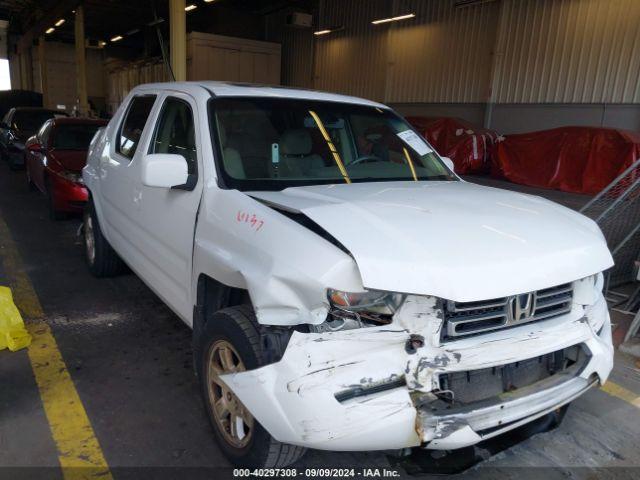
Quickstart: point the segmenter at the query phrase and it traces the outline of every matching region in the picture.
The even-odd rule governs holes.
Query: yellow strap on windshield
[[[415,181],[419,181],[418,180],[414,166],[410,156],[409,153],[405,147],[403,147],[403,151],[408,164],[411,170],[413,177]]]
[[[308,111],[313,118],[321,132],[329,148],[340,171],[346,183],[350,184],[351,182],[346,169],[340,156],[337,150],[323,124],[321,120],[317,114],[314,111],[310,110]]]

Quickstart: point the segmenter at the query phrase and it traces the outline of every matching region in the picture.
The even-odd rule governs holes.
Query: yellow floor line
[[[640,396],[633,392],[611,381],[608,381],[600,388],[605,392],[622,400],[640,409]]]
[[[70,480],[91,478],[105,480],[111,480],[112,476],[90,422],[50,328],[46,322],[44,313],[36,293],[26,272],[16,245],[3,218],[0,215],[0,258],[12,289],[15,303],[21,311],[26,320],[26,325],[33,338],[28,353],[46,415],[58,453],[59,461],[65,480]]]

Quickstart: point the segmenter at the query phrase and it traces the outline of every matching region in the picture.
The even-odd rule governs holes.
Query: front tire
[[[95,277],[108,277],[117,275],[121,273],[125,270],[124,264],[118,255],[105,238],[102,233],[100,227],[92,200],[89,200],[85,209],[83,216],[83,241],[85,253],[85,258],[90,271]]]
[[[252,308],[246,304],[220,310],[209,318],[204,327],[196,359],[203,396],[216,441],[224,454],[234,465],[249,468],[278,468],[288,466],[302,457],[307,449],[282,443],[274,439],[259,423],[218,377],[223,374],[255,369],[265,364],[255,315]]]

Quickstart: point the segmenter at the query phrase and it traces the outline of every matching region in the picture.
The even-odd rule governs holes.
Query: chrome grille
[[[551,318],[566,314],[571,310],[574,286],[570,283],[565,284],[525,294],[483,301],[467,302],[461,302],[445,301],[445,324],[443,331],[445,339],[454,339],[467,336]]]

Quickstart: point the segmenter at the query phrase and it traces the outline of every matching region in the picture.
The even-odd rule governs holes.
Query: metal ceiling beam
[[[38,38],[46,29],[50,27],[60,18],[66,15],[80,4],[82,0],[60,0],[49,10],[44,12],[44,13],[34,24],[31,28],[21,35],[17,45],[17,50],[19,54],[23,52],[32,46],[34,39]]]

